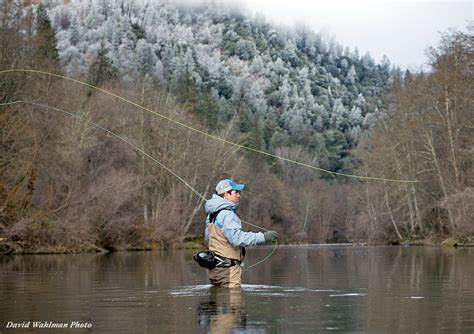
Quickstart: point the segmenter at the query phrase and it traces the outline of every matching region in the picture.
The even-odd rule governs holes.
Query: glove
[[[273,231],[268,231],[263,233],[264,235],[265,242],[274,242],[278,240],[278,236],[277,232]]]

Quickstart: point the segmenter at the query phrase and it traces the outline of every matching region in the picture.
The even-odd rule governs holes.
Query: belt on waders
[[[241,261],[234,259],[227,258],[217,254],[210,250],[206,251],[202,251],[198,252],[193,255],[194,260],[201,266],[208,269],[213,269],[217,267],[220,268],[228,268],[237,265],[241,265],[242,263]]]
[[[237,265],[241,265],[242,262],[238,260],[234,259],[232,259],[220,256],[220,255],[215,254],[215,259],[216,267],[221,268],[226,268],[231,267]]]

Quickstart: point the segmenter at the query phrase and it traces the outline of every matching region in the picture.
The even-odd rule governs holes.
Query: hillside
[[[91,83],[96,84],[115,78],[132,83],[139,77],[149,78],[178,97],[179,101],[191,104],[195,111],[211,130],[232,120],[235,114],[241,133],[253,132],[247,144],[273,152],[302,146],[308,159],[322,168],[334,171],[353,171],[356,164],[350,151],[356,146],[361,130],[370,127],[372,114],[382,105],[381,96],[387,92],[390,80],[391,66],[387,58],[382,64],[376,64],[369,54],[360,56],[356,50],[352,51],[304,26],[290,28],[273,26],[261,18],[254,18],[237,8],[228,9],[211,2],[189,7],[178,7],[168,2],[112,1],[52,1],[46,6],[55,32],[60,63],[68,75],[86,75]]]

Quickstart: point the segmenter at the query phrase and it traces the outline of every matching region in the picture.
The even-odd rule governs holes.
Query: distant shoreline
[[[13,250],[11,243],[0,239],[0,256],[17,255],[69,255],[101,253],[138,252],[164,251],[175,250],[198,250],[206,247],[198,242],[184,242],[170,246],[165,247],[161,247],[157,245],[153,245],[141,247],[128,247],[107,250],[94,245],[88,245],[91,247],[82,250],[45,248],[34,250]],[[474,240],[468,238],[461,240],[454,238],[448,238],[441,241],[435,242],[428,240],[409,241],[396,244],[371,244],[366,242],[342,243],[301,243],[279,244],[278,248],[309,247],[319,248],[340,247],[374,247],[421,246],[430,247],[428,246],[452,248],[474,247]],[[274,247],[271,245],[264,245],[258,247]]]

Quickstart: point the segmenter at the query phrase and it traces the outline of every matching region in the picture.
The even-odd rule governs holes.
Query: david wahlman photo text
[[[79,329],[87,329],[92,328],[92,323],[75,321],[67,322],[40,321],[30,321],[18,322],[8,321],[5,327],[6,329],[13,328],[28,328],[47,329],[56,328]]]

